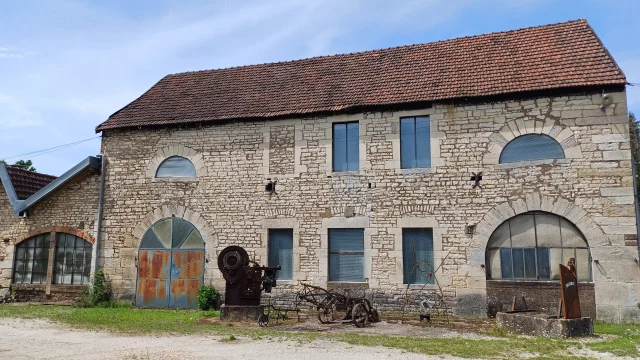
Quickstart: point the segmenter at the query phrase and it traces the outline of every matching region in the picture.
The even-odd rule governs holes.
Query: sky
[[[94,128],[115,112],[139,96],[165,75],[171,73],[298,59],[307,57],[360,51],[433,41],[560,22],[582,18],[587,19],[634,86],[627,87],[629,109],[640,114],[640,0],[414,0],[382,1],[366,0],[174,1],[164,0],[60,1],[0,0],[0,158],[12,163],[19,159],[32,159],[38,172],[60,175],[87,156],[99,154],[100,142]],[[79,141],[91,139],[75,145],[35,156],[21,155]]]

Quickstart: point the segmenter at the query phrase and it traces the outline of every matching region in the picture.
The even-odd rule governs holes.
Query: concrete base
[[[257,318],[264,313],[264,305],[254,306],[242,306],[226,305],[222,305],[220,311],[220,319],[224,321],[236,321],[241,322],[246,321],[255,322],[259,319]]]
[[[549,337],[571,337],[588,336],[593,335],[593,322],[592,318],[585,317],[576,319],[560,319],[551,317],[547,314],[535,312],[528,312],[512,313],[498,312],[496,315],[497,324],[501,327],[512,331],[534,336]]]

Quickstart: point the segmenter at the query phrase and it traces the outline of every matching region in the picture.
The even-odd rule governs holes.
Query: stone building
[[[242,245],[261,264],[281,264],[278,291],[292,291],[302,282],[334,288],[364,289],[381,308],[400,308],[408,295],[412,302],[426,293],[438,293],[456,316],[485,316],[510,307],[513,296],[525,296],[529,305],[554,313],[559,295],[557,265],[575,257],[584,312],[601,320],[624,321],[640,319],[640,278],[634,193],[624,75],[586,21],[578,21],[410,46],[276,63],[169,75],[96,128],[102,135],[102,164],[70,179],[18,218],[6,212],[0,223],[4,255],[1,274],[8,283],[18,244],[33,237],[32,227],[65,226],[73,231],[95,228],[96,233],[84,238],[92,246],[118,297],[132,299],[140,306],[190,307],[202,282],[223,286],[216,259],[220,250],[229,245]],[[57,271],[49,270],[47,278],[55,282]],[[79,212],[58,211],[61,205]],[[74,196],[88,199],[77,205]]]

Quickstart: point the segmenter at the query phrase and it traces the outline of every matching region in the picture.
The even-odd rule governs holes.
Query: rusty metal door
[[[180,218],[169,218],[158,221],[146,232],[142,239],[139,252],[136,297],[136,306],[143,307],[166,308],[196,308],[198,290],[203,283],[204,271],[204,243],[200,234],[192,224]]]
[[[170,262],[171,254],[171,250],[140,250],[139,254],[138,277],[138,286],[136,300],[136,306],[143,307],[168,307],[169,301]]]
[[[202,277],[204,265],[204,252],[200,250],[172,250],[172,256],[170,282],[170,289],[169,308],[194,308],[197,304],[196,300],[200,286],[202,285]]]

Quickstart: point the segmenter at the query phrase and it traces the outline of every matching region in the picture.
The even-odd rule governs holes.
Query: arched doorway
[[[136,306],[145,307],[178,308],[195,308],[199,286],[203,284],[204,270],[204,242],[200,233],[190,222],[180,218],[173,217],[160,220],[150,227],[145,233],[140,244],[136,296]]]
[[[486,252],[487,293],[489,315],[493,316],[498,311],[510,310],[514,296],[518,299],[524,295],[529,307],[548,312],[553,313],[560,297],[558,264],[566,264],[570,258],[576,259],[576,264],[580,295],[584,313],[595,316],[595,296],[594,292],[590,250],[585,237],[575,225],[561,216],[544,212],[528,212],[508,219],[495,229],[488,242]]]

